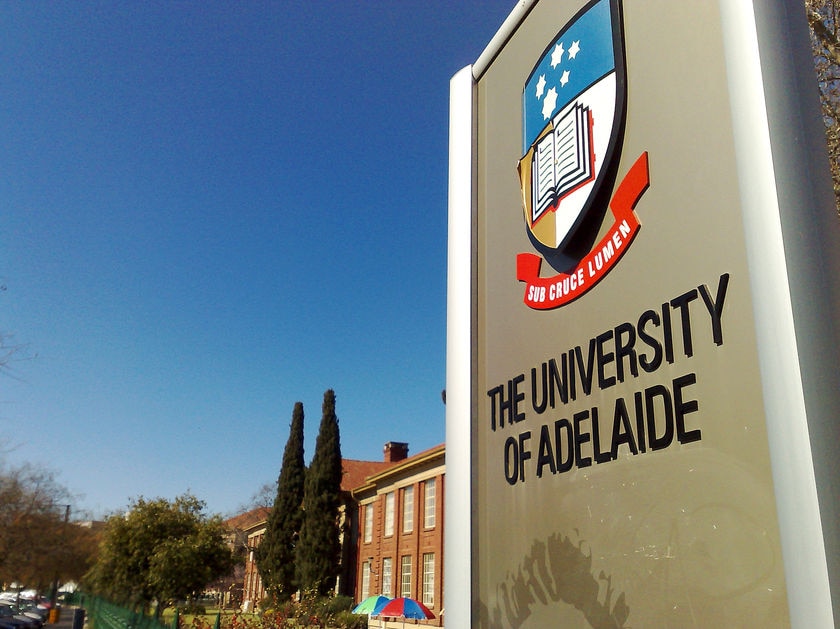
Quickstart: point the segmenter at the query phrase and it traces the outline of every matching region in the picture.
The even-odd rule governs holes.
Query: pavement
[[[43,629],[74,629],[74,619],[76,607],[74,606],[65,606],[60,607],[60,613],[58,621],[54,623],[46,622]]]

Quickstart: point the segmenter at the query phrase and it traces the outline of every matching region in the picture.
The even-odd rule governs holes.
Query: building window
[[[382,563],[382,590],[381,594],[388,596],[393,596],[392,579],[392,558],[383,558]]]
[[[425,482],[425,502],[424,525],[427,529],[435,527],[435,523],[436,489],[435,479],[430,479]]]
[[[410,555],[405,555],[401,557],[401,579],[400,596],[405,597],[411,597],[411,581],[412,563]]]
[[[394,517],[395,499],[394,492],[388,492],[385,497],[385,512],[384,535],[387,536],[392,536],[394,533]]]
[[[403,532],[408,533],[413,532],[414,524],[414,490],[413,486],[405,488],[403,495]]]
[[[435,572],[435,558],[434,553],[425,553],[423,556],[423,582],[422,601],[424,605],[431,608],[434,604]]]
[[[373,503],[370,503],[364,506],[364,543],[371,543],[373,536]]]
[[[370,562],[366,561],[362,564],[362,576],[361,597],[362,601],[370,596],[370,585],[371,567]]]

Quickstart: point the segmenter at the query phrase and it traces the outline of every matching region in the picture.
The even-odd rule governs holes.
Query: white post
[[[450,83],[449,168],[449,189],[447,303],[446,396],[446,485],[445,501],[446,527],[444,543],[444,600],[448,625],[455,628],[471,627],[471,375],[471,292],[473,129],[473,96],[474,82],[472,70],[468,65],[454,76]]]

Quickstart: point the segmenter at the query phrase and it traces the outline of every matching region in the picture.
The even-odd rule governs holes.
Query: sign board
[[[476,64],[453,77],[450,152],[450,219],[447,375],[446,624],[490,629],[664,627],[830,627],[840,616],[840,531],[838,525],[839,472],[833,455],[840,419],[839,321],[840,227],[834,210],[802,2],[639,2],[615,0],[520,2]]]

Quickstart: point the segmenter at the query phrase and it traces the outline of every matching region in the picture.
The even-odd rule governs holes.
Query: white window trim
[[[373,515],[374,507],[373,503],[369,503],[364,506],[364,538],[363,536],[364,543],[371,543],[373,540]]]
[[[401,558],[400,585],[400,596],[405,597],[411,597],[412,563],[412,559],[411,555],[403,555]],[[406,567],[409,569],[406,571]]]
[[[434,607],[435,573],[435,553],[424,553],[422,558],[423,562],[423,590],[421,594],[421,599],[424,605],[430,608]]]
[[[390,537],[394,535],[395,529],[395,492],[392,491],[385,494],[385,515],[383,531],[383,535],[386,537]]]
[[[407,486],[403,492],[403,533],[412,533],[414,530],[414,519],[415,507],[414,486]]]
[[[436,525],[436,502],[437,486],[436,479],[428,479],[424,485],[424,529],[433,529]],[[430,487],[432,491],[430,492]]]
[[[393,596],[393,562],[391,557],[386,557],[382,559],[382,590],[381,594],[388,596]]]

